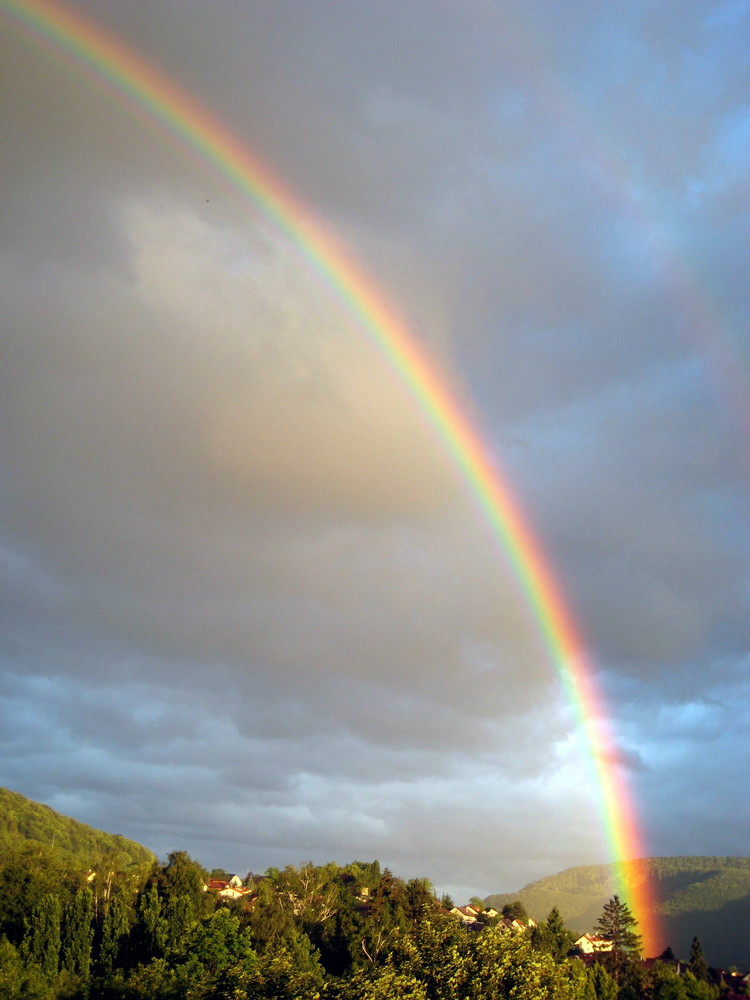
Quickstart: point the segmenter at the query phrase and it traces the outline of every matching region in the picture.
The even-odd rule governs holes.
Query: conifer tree
[[[546,920],[532,931],[532,941],[536,948],[549,954],[557,961],[561,961],[568,953],[574,942],[574,935],[566,927],[557,906],[553,906]]]
[[[604,907],[595,929],[598,934],[612,943],[611,951],[602,953],[603,960],[618,983],[621,979],[624,971],[632,957],[638,957],[641,947],[641,938],[636,929],[637,923],[628,906],[615,895]]]
[[[688,966],[689,969],[698,981],[703,982],[709,981],[709,973],[707,964],[705,961],[701,944],[697,936],[692,939],[690,960]]]

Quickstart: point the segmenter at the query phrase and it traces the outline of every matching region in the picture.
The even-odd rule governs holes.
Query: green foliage
[[[699,979],[688,969],[683,976],[683,982],[685,989],[687,1000],[717,1000],[720,994],[720,991],[718,986]]]
[[[25,931],[21,948],[21,953],[26,963],[37,965],[46,976],[53,976],[58,972],[61,946],[61,927],[62,909],[59,897],[52,893],[47,893],[38,900],[27,917]]]
[[[159,874],[159,889],[162,901],[161,911],[164,920],[163,929],[165,947],[168,951],[175,950],[192,928],[204,915],[211,904],[204,889],[207,879],[207,872],[184,851],[170,853],[168,861]]]
[[[307,938],[297,932],[287,937],[281,945],[260,956],[252,972],[244,984],[249,999],[256,1000],[316,1000],[321,996],[324,986],[324,972]]]
[[[117,858],[117,869],[123,869],[132,865],[148,865],[154,861],[154,855],[146,848],[119,835],[108,834],[60,814],[50,808],[4,788],[0,788],[0,854],[17,851],[29,840],[36,846],[46,846],[66,867],[96,868],[96,862],[109,853]]]
[[[701,944],[697,936],[692,940],[689,966],[689,970],[696,979],[700,981],[707,982],[709,978],[708,967],[704,958]]]
[[[536,952],[526,935],[509,934],[501,927],[489,929],[474,937],[470,958],[469,978],[465,987],[467,1000],[494,1000],[498,997],[511,997],[516,1000],[578,1000],[579,979],[572,975],[568,965],[555,963],[551,956]]]
[[[427,1000],[428,996],[425,985],[410,973],[400,972],[388,965],[358,971],[352,978],[333,985],[327,994],[330,1000],[401,1000]]]
[[[678,974],[673,966],[657,961],[653,966],[651,970],[649,993],[651,1000],[687,1000],[687,994],[682,976]]]
[[[373,894],[368,917],[363,926],[360,946],[368,962],[375,963],[384,959],[390,952],[396,939],[406,928],[408,921],[406,910],[407,901],[406,888],[403,882],[395,878],[387,867],[383,872]]]
[[[529,884],[516,894],[496,894],[485,897],[485,905],[501,910],[503,906],[519,897],[535,920],[542,921],[553,905],[557,906],[568,926],[579,933],[592,928],[604,904],[623,883],[633,884],[647,879],[656,889],[660,921],[677,955],[687,958],[692,937],[699,933],[709,964],[727,966],[733,963],[750,967],[750,941],[744,931],[750,920],[750,857],[676,857],[644,859],[636,862],[575,867]]]
[[[352,875],[355,879],[358,885],[373,889],[379,881],[381,876],[381,867],[378,859],[371,862],[366,862],[356,861],[349,864],[344,868],[344,872]]]
[[[588,976],[589,982],[594,992],[595,1000],[617,1000],[619,990],[616,982],[601,962],[595,962],[588,968]]]
[[[553,907],[546,920],[533,929],[532,936],[532,942],[538,950],[548,953],[557,961],[561,961],[571,949],[575,939],[573,933],[567,929],[557,907]]]
[[[55,979],[44,974],[38,966],[26,964],[16,948],[4,937],[0,937],[0,1000],[54,1000],[58,995]]]
[[[204,891],[207,873],[184,852],[174,852],[162,866],[118,868],[118,856],[112,850],[101,856],[96,879],[89,885],[84,867],[67,864],[59,852],[29,840],[0,859],[0,1000],[357,1000],[694,1000],[717,1000],[719,989],[708,982],[700,943],[694,940],[690,971],[680,978],[668,960],[649,968],[634,959],[638,946],[635,920],[616,895],[604,907],[597,930],[617,944],[612,955],[602,954],[590,967],[567,956],[573,937],[555,905],[534,932],[514,933],[501,922],[473,932],[442,910],[427,879],[402,880],[376,862],[271,869],[256,882],[253,896],[231,905]],[[503,911],[510,918],[527,918],[523,900],[508,900]]]
[[[261,952],[267,947],[280,941],[291,932],[294,925],[294,916],[291,908],[286,905],[286,901],[276,892],[273,878],[267,874],[266,878],[259,883],[257,899],[249,916],[249,922],[253,939]],[[275,872],[275,878],[279,879],[280,873]]]
[[[118,886],[109,899],[103,916],[99,946],[98,964],[99,970],[104,977],[110,976],[117,965],[128,938],[132,921],[132,916],[128,901],[122,888]]]
[[[65,908],[63,918],[62,949],[62,967],[77,976],[85,983],[89,978],[92,948],[94,936],[92,891],[87,887],[81,887],[68,902]]]
[[[155,879],[144,890],[140,895],[138,903],[138,928],[141,948],[147,954],[154,957],[159,957],[163,955],[167,944],[167,922],[163,915],[163,903]]]
[[[407,919],[414,922],[424,918],[434,910],[435,902],[433,887],[429,880],[415,878],[408,881],[405,887],[405,897],[404,906]]]
[[[528,914],[525,906],[521,900],[517,899],[502,906],[501,913],[502,917],[509,920],[519,920],[525,922],[528,920]]]
[[[621,981],[632,959],[640,954],[641,939],[636,930],[636,921],[628,906],[615,894],[604,907],[595,929],[597,934],[611,942],[611,950],[602,954],[600,959],[606,966],[617,982]]]
[[[38,908],[45,897],[63,892],[66,884],[65,871],[45,849],[29,850],[27,845],[22,849],[10,852],[0,863],[0,919],[2,923],[2,930],[15,945],[19,945],[26,934],[32,913]]]

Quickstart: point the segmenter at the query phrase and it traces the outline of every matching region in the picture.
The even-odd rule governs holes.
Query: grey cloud
[[[162,853],[185,846],[209,864],[237,867],[373,855],[408,875],[425,874],[459,894],[513,888],[558,868],[607,858],[594,793],[582,779],[588,753],[512,568],[426,417],[352,317],[263,212],[209,171],[170,133],[14,26],[3,36],[2,359],[2,588],[3,782],[90,822],[140,838]],[[78,4],[179,82],[279,175],[363,266],[434,356],[486,435],[544,546],[587,640],[649,837],[661,853],[742,853],[744,846],[719,817],[738,784],[746,745],[736,719],[747,653],[746,254],[746,62],[739,4],[632,4],[605,13],[585,4],[463,4],[460,10],[428,3],[225,4],[220,18],[199,3]],[[469,847],[454,831],[467,814],[489,832]]]

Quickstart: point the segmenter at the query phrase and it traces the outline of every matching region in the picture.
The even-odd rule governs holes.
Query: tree
[[[4,936],[0,938],[0,1000],[52,1000],[57,993],[47,977],[35,963],[27,965],[15,947]]]
[[[718,986],[707,981],[698,980],[694,974],[688,968],[683,975],[683,982],[685,989],[687,1000],[715,1000],[719,995],[720,991]]]
[[[163,906],[162,899],[159,894],[156,882],[152,882],[149,887],[140,894],[138,905],[139,925],[138,923],[139,940],[142,950],[147,957],[161,957],[164,953],[167,936],[167,924],[162,914]]]
[[[62,909],[59,897],[51,893],[47,893],[39,899],[26,920],[26,932],[23,939],[21,950],[22,957],[27,961],[33,962],[48,976],[53,976],[58,972],[61,943],[61,925]]]
[[[429,880],[422,878],[413,878],[406,883],[405,896],[406,894],[405,908],[408,919],[415,922],[430,914],[434,909],[435,903],[434,890]]]
[[[339,884],[336,877],[337,873],[332,866],[315,867],[310,861],[298,868],[288,865],[279,875],[274,884],[276,894],[283,900],[286,907],[305,928],[324,923],[335,915],[339,892]]]
[[[652,1000],[687,1000],[687,995],[682,976],[678,974],[674,967],[661,961],[655,962],[651,970],[651,978],[649,994]]]
[[[87,886],[78,889],[65,908],[63,916],[62,947],[62,967],[81,978],[84,983],[89,977],[94,930],[92,921],[93,913],[93,899],[91,889]]]
[[[510,920],[517,919],[524,922],[528,921],[528,915],[524,905],[520,900],[516,900],[511,903],[505,904],[501,911],[503,918]]]
[[[596,1000],[616,1000],[618,993],[617,983],[601,963],[595,962],[587,969],[589,980],[593,988]]]
[[[332,994],[327,994],[337,1000],[394,1000],[424,1000],[428,995],[424,985],[414,976],[408,973],[396,971],[392,966],[386,965],[381,967],[371,967],[366,970],[360,970],[350,978],[334,985]]]
[[[284,940],[265,952],[254,964],[249,977],[239,984],[244,992],[221,993],[220,996],[246,996],[258,1000],[316,1000],[321,996],[324,974],[316,953],[306,936],[294,929]]]
[[[106,977],[110,976],[117,965],[121,952],[130,930],[130,921],[127,901],[123,890],[118,886],[110,895],[102,923],[99,951],[99,967],[102,974]]]
[[[469,935],[469,952],[464,970],[460,969],[455,981],[458,988],[452,996],[468,1000],[496,1000],[500,998],[513,998],[517,1000],[580,1000],[582,981],[567,963],[557,964],[550,955],[541,954],[533,949],[528,935],[509,934],[501,925],[476,935]]]
[[[364,924],[360,945],[363,953],[369,963],[376,963],[384,958],[387,954],[396,938],[407,927],[406,906],[406,892],[404,882],[393,875],[388,868],[385,868],[377,885],[371,901],[369,914]]]
[[[574,943],[574,935],[566,927],[558,909],[555,905],[551,910],[546,921],[541,923],[532,933],[532,941],[539,950],[546,952],[559,962],[567,955]]]
[[[204,916],[211,902],[203,888],[206,880],[206,873],[197,862],[193,861],[185,851],[178,851],[170,854],[166,865],[162,870],[160,880],[161,884],[162,906],[161,914],[165,921],[165,946],[167,950],[177,948],[191,928]]]
[[[619,985],[623,974],[632,957],[636,957],[640,954],[641,944],[641,936],[636,932],[637,923],[628,906],[615,895],[605,905],[595,929],[598,934],[612,943],[611,951],[602,952],[602,958]]]
[[[709,982],[709,973],[707,964],[705,961],[700,941],[697,936],[692,939],[690,960],[688,966],[689,969],[697,981]]]

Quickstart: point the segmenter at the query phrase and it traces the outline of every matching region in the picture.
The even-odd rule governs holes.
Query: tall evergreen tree
[[[636,929],[637,923],[628,906],[615,895],[605,905],[595,929],[598,934],[612,943],[611,951],[602,952],[602,958],[617,982],[621,981],[624,971],[633,957],[638,957],[641,949],[641,938]]]
[[[697,936],[692,939],[690,960],[688,966],[689,969],[699,982],[709,982],[709,973],[707,964],[705,961],[700,941]]]
[[[546,920],[532,931],[532,941],[535,947],[549,954],[558,962],[566,956],[574,943],[574,935],[566,927],[557,906],[553,906]]]

